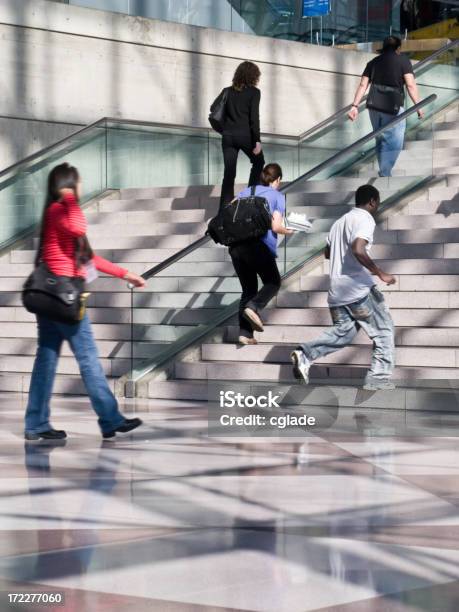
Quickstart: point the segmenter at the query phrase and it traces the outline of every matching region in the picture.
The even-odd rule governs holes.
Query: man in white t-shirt
[[[395,389],[390,379],[394,366],[394,329],[392,319],[382,294],[376,287],[376,277],[388,285],[394,284],[396,279],[393,275],[383,272],[370,257],[369,253],[372,245],[375,226],[374,216],[377,211],[380,201],[378,189],[371,185],[362,185],[355,194],[356,207],[335,222],[329,233],[325,255],[330,261],[330,287],[328,301],[334,326],[315,340],[300,346],[291,356],[295,376],[307,384],[309,380],[309,369],[314,361],[350,344],[361,327],[373,341],[373,353],[371,367],[365,379],[364,390],[378,390]]]

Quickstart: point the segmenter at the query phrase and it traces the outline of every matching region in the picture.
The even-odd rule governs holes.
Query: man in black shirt
[[[405,85],[414,104],[419,102],[420,98],[411,62],[406,56],[401,55],[401,40],[394,36],[389,36],[384,40],[382,54],[368,63],[362,75],[360,84],[355,94],[352,107],[348,114],[349,118],[353,121],[358,118],[358,107],[370,84],[383,85],[400,91],[403,98]],[[376,140],[377,155],[380,176],[391,176],[392,170],[403,147],[406,122],[404,121],[382,133]],[[394,119],[394,115],[373,108],[369,108],[370,119],[374,130],[381,128]],[[418,114],[419,118],[423,118],[423,111],[419,109]],[[401,106],[398,115],[404,112],[403,106]]]

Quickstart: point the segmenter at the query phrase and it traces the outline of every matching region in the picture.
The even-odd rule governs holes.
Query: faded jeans
[[[361,327],[373,342],[373,349],[371,367],[366,376],[366,382],[387,380],[391,377],[394,367],[394,328],[392,318],[385,302],[383,294],[374,286],[365,298],[352,304],[336,307],[330,307],[330,311],[334,325],[331,329],[325,332],[315,340],[300,346],[309,361],[314,361],[349,345]]]
[[[109,432],[123,423],[126,418],[119,412],[118,403],[109,387],[98,356],[89,318],[86,314],[82,321],[77,324],[58,323],[42,317],[37,317],[38,329],[38,347],[31,379],[28,402],[25,418],[25,432],[30,433],[39,433],[47,431],[52,427],[50,421],[50,401],[60,352],[64,339],[68,342],[78,362],[80,372],[93,407],[98,417],[99,426],[102,432]]]
[[[383,177],[390,177],[394,166],[404,145],[404,138],[406,126],[406,121],[401,121],[394,127],[384,132],[376,138],[376,146],[379,169],[379,175]],[[369,109],[370,118],[374,131],[386,125],[396,117],[396,116],[375,110]],[[404,108],[400,107],[399,115],[404,112]]]

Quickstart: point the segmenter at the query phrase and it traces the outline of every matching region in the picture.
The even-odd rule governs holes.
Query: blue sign
[[[303,0],[303,17],[312,17],[316,16],[327,15],[330,11],[330,0]]]

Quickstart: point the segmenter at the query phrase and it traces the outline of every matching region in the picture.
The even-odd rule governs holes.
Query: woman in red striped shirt
[[[116,399],[111,391],[100,363],[89,319],[87,313],[82,321],[76,324],[59,323],[38,315],[38,347],[31,380],[25,420],[25,436],[26,440],[53,439],[66,438],[66,432],[54,429],[50,423],[50,401],[59,356],[63,341],[67,340],[78,362],[81,374],[93,407],[98,416],[98,422],[104,438],[112,438],[118,433],[127,433],[142,424],[139,418],[127,419],[121,413]],[[89,275],[96,276],[95,270],[127,281],[137,287],[145,287],[145,279],[94,254],[86,237],[87,222],[78,202],[81,192],[81,183],[77,169],[65,163],[53,168],[48,179],[48,193],[42,222],[41,245],[37,254],[36,265],[42,260],[54,275],[85,278]]]

